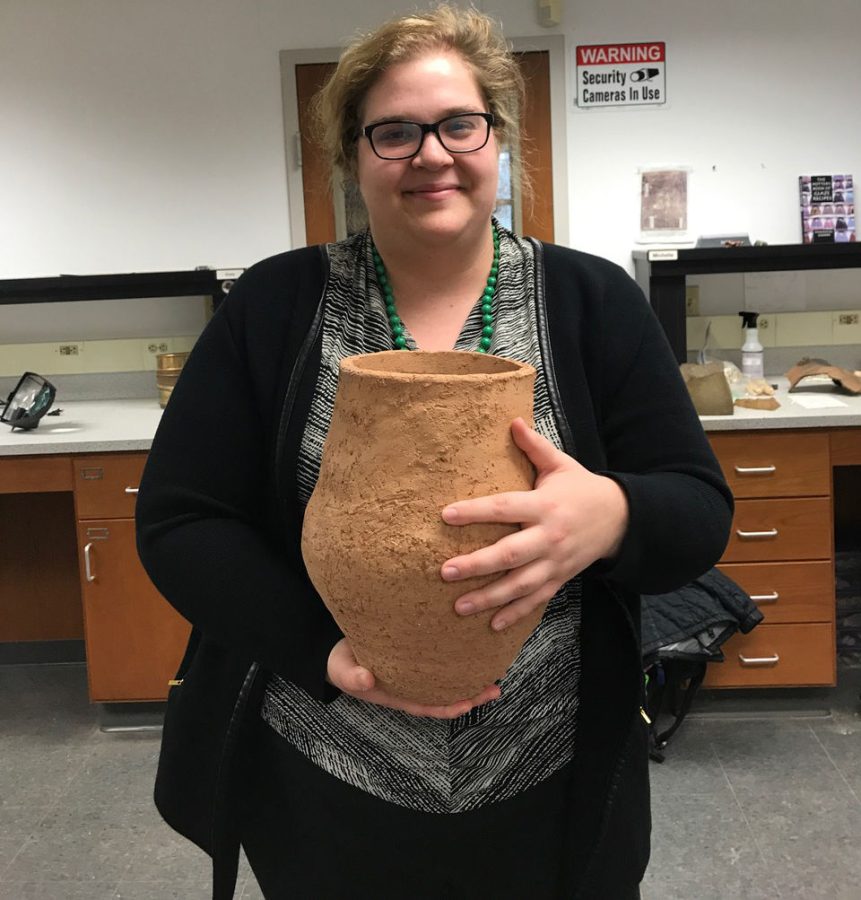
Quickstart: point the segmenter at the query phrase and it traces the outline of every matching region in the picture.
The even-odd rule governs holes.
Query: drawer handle
[[[93,582],[97,579],[93,572],[90,553],[93,546],[93,542],[90,542],[85,545],[84,550],[85,574],[86,580],[89,582]]]
[[[124,494],[137,495],[139,492],[139,488],[131,487],[127,486],[124,490]]]
[[[756,595],[750,595],[750,599],[757,603],[767,603],[776,602],[779,598],[779,593],[775,591],[768,594]]]
[[[778,664],[780,660],[778,653],[768,657],[749,658],[740,653],[738,655],[740,661],[743,666],[749,666],[753,667],[758,666],[766,666]]]
[[[776,472],[776,466],[772,465],[757,467],[744,467],[736,465],[734,467],[737,474],[743,475],[750,474],[768,474]]]
[[[736,533],[741,540],[751,539],[773,538],[778,536],[778,529],[774,528],[766,531],[743,531],[737,528]]]

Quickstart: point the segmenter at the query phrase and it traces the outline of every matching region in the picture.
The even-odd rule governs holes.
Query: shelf
[[[708,248],[637,250],[633,252],[636,280],[648,298],[665,331],[679,363],[686,361],[685,279],[689,275],[834,269],[861,267],[861,245],[853,243],[845,244],[773,245],[730,248]]]
[[[734,248],[696,248],[672,250],[661,249],[656,253],[665,254],[670,252],[678,255],[676,259],[650,259],[656,250],[639,250],[632,252],[636,265],[644,263],[650,267],[652,275],[656,277],[665,277],[683,272],[687,274],[715,274],[720,273],[861,267],[861,245],[854,243],[839,244],[822,243],[807,245],[782,245],[750,246]]]
[[[52,277],[0,280],[0,305],[12,304],[119,299],[135,299],[159,297],[211,296],[215,306],[221,301],[229,290],[241,269],[225,270],[205,270],[94,275],[63,275]],[[220,277],[226,273],[232,277]]]

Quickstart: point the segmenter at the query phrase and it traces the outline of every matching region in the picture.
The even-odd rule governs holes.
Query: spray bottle
[[[757,325],[758,313],[750,311],[738,312],[743,319],[744,341],[742,348],[742,374],[749,378],[764,378],[764,372],[763,345],[759,342]]]

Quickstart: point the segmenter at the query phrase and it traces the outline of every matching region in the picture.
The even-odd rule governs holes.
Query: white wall
[[[290,246],[278,57],[280,49],[337,45],[352,33],[414,4],[397,0],[147,0],[0,0],[0,278],[82,273],[188,269],[198,265],[241,266]],[[630,253],[638,233],[638,167],[669,163],[692,166],[691,226],[694,234],[744,230],[771,243],[798,242],[797,174],[845,171],[861,176],[861,125],[857,82],[861,9],[860,0],[722,0],[656,0],[640,5],[624,0],[563,0],[566,14],[561,28],[572,52],[575,44],[654,40],[668,43],[666,109],[576,110],[570,83],[565,113],[569,125],[570,243],[630,267]],[[478,5],[502,19],[510,36],[545,33],[537,24],[534,0],[488,0]]]
[[[800,243],[797,175],[804,173],[861,172],[861,107],[851,98],[858,95],[857,83],[846,67],[856,68],[861,40],[861,2],[857,0],[823,0],[814,4],[792,0],[659,0],[641,5],[614,1],[601,4],[578,4],[583,11],[569,32],[572,43],[654,39],[667,41],[667,85],[669,101],[664,109],[577,111],[571,114],[570,128],[573,243],[627,265],[638,225],[639,200],[636,167],[677,163],[692,167],[689,202],[692,235],[746,232],[770,243]]]

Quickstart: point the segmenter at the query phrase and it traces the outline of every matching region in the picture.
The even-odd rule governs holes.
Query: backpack
[[[662,763],[666,760],[663,751],[670,739],[680,726],[690,709],[695,696],[705,677],[707,664],[706,660],[665,659],[656,662],[645,671],[646,687],[646,710],[649,728],[649,756],[654,762]],[[666,712],[673,717],[672,725],[663,730],[659,730],[659,718]]]
[[[667,593],[642,596],[641,640],[646,687],[645,711],[650,730],[650,757],[657,762],[664,762],[663,750],[686,716],[703,681],[708,663],[724,661],[721,645],[737,631],[747,634],[762,621],[763,615],[745,591],[718,569],[713,568],[680,589]],[[674,720],[668,729],[659,730],[659,717],[668,712]]]

